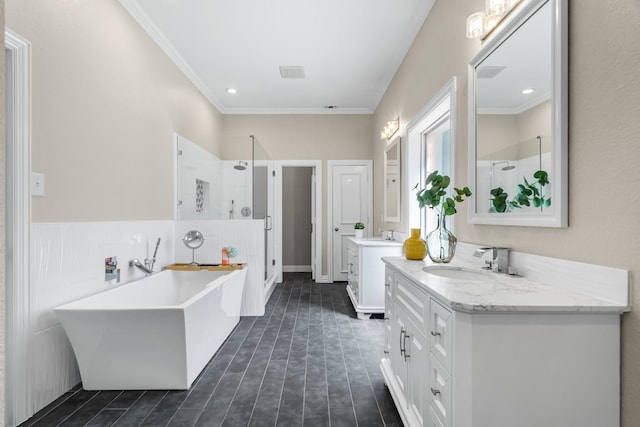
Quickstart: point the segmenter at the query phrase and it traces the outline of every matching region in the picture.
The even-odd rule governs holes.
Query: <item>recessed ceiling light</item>
[[[536,90],[532,88],[527,88],[521,91],[522,94],[527,95],[532,93]]]
[[[237,90],[233,88],[227,88],[225,89],[227,93],[232,94],[236,94],[237,92]]]

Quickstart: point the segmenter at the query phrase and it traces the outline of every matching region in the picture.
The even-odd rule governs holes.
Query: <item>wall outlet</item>
[[[38,196],[42,197],[45,196],[45,179],[44,174],[33,172],[31,174],[31,196]]]

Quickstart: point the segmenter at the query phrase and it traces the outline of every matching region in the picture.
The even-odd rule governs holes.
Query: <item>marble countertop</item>
[[[355,244],[365,246],[402,246],[403,242],[400,241],[388,240],[381,238],[361,238],[349,237]]]
[[[384,262],[423,288],[435,298],[453,310],[474,313],[522,312],[533,313],[537,312],[566,313],[588,312],[621,313],[629,309],[626,305],[573,289],[569,289],[549,283],[534,281],[521,277],[497,273],[480,269],[480,260],[474,263],[454,259],[448,266],[459,267],[480,272],[486,271],[487,280],[475,280],[453,279],[423,272],[423,267],[440,265],[431,262],[428,258],[424,261],[413,261],[400,257],[382,257]]]

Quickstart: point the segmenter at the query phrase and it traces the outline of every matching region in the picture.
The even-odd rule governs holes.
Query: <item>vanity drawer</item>
[[[429,332],[430,346],[430,352],[446,369],[451,370],[452,362],[452,339],[453,333],[452,329],[453,321],[453,313],[448,309],[432,298],[430,300],[430,328]]]
[[[396,285],[394,291],[393,300],[405,311],[412,322],[423,330],[428,328],[429,317],[428,313],[429,307],[429,297],[416,286],[400,274],[395,274],[395,281]]]

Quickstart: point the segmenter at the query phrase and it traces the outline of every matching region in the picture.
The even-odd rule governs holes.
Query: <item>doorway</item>
[[[312,272],[312,236],[313,232],[312,211],[312,191],[313,167],[282,167],[283,204],[282,211],[282,252],[282,266],[283,272]]]
[[[316,283],[326,281],[321,277],[322,259],[322,199],[322,162],[318,160],[283,160],[274,162],[275,181],[274,202],[274,209],[275,217],[274,226],[276,245],[276,266],[278,273],[278,283],[283,281],[282,273],[295,271],[304,272],[311,272],[312,278]]]

